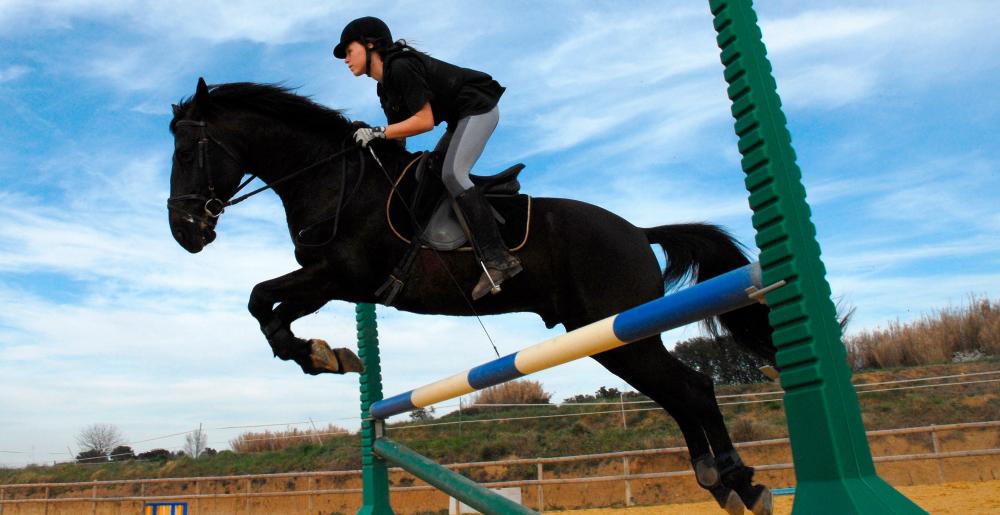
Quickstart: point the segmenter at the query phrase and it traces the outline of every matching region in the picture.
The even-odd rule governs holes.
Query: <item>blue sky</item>
[[[356,378],[303,376],[294,365],[275,360],[244,305],[252,285],[295,268],[280,205],[272,195],[259,196],[224,215],[216,242],[199,255],[188,255],[169,236],[165,210],[172,140],[167,128],[170,104],[193,93],[196,80],[282,82],[357,119],[382,122],[372,80],[353,77],[330,53],[344,23],[360,15],[379,14],[399,36],[440,58],[489,72],[509,89],[501,101],[501,124],[476,169],[483,172],[525,161],[524,188],[533,195],[569,197],[599,204],[643,226],[692,221],[717,222],[752,244],[752,231],[707,2],[632,2],[627,10],[599,2],[363,2],[364,10],[321,2],[151,2],[120,0],[0,1],[0,302],[0,452],[0,463],[14,465],[65,459],[79,429],[94,422],[116,423],[137,450],[181,447],[183,437],[145,440],[205,425],[211,447],[222,448],[240,432],[224,426],[312,421],[356,429]],[[1000,289],[1000,212],[997,208],[1000,42],[995,26],[1000,6],[989,1],[793,2],[764,2],[757,8],[803,173],[833,291],[858,310],[851,332],[914,319],[939,307],[962,305],[972,294],[996,298]],[[475,320],[411,315],[379,310],[387,392],[397,393],[490,359],[493,352]],[[624,387],[620,380],[586,360],[536,376],[558,400],[602,386]],[[298,334],[353,346],[353,307],[336,302],[294,325]],[[503,354],[552,335],[533,314],[483,319]],[[411,149],[431,147],[441,130],[410,140]],[[699,334],[693,326],[666,334],[667,344]]]

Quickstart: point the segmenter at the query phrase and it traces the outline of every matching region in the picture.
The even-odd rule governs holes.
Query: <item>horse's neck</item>
[[[371,223],[384,218],[384,203],[392,182],[409,160],[407,152],[382,144],[376,153],[382,165],[373,159],[370,151],[358,149],[348,135],[318,135],[310,132],[259,130],[257,137],[247,139],[253,155],[251,172],[273,187],[283,203],[290,229],[294,231],[322,219],[335,215],[340,201],[346,205],[340,210],[341,225],[348,220]],[[300,171],[332,156],[336,156],[312,170]]]
[[[338,151],[337,144],[332,141],[328,141],[317,135],[304,132],[262,130],[252,132],[245,137],[249,156],[248,169],[266,183],[275,185],[276,192],[283,190],[277,184],[282,182],[285,178],[331,154]]]

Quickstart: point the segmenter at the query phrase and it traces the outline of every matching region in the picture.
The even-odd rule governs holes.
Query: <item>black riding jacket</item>
[[[430,101],[435,125],[446,122],[451,126],[464,117],[484,113],[496,106],[505,89],[488,74],[478,71],[453,65],[408,48],[389,52],[383,59],[383,80],[377,85],[377,92],[389,123],[396,123],[411,117]]]

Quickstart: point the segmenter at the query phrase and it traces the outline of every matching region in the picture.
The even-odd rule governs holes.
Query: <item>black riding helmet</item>
[[[352,41],[357,41],[365,46],[369,42],[373,43],[375,49],[381,49],[390,46],[392,42],[392,38],[390,30],[386,24],[378,18],[369,16],[356,19],[347,24],[342,32],[339,44],[336,45],[333,51],[333,55],[338,59],[342,59],[346,57],[346,49]]]

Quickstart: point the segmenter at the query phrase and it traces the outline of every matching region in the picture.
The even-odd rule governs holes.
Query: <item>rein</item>
[[[198,127],[201,133],[198,146],[197,169],[205,175],[208,188],[209,196],[197,193],[172,196],[167,199],[168,209],[180,212],[195,220],[207,222],[209,218],[216,219],[224,213],[226,208],[237,204],[253,196],[290,180],[344,155],[353,150],[361,150],[351,146],[346,146],[339,151],[241,196],[224,201],[216,194],[208,157],[208,143],[213,143],[223,150],[230,159],[239,166],[240,162],[235,153],[208,132],[208,122],[193,120],[181,120],[176,122],[177,127]],[[318,246],[327,244],[335,236],[341,210],[344,204],[344,192],[346,185],[347,161],[343,162],[341,177],[341,187],[338,197],[336,212],[333,216],[312,224],[299,231],[298,236],[320,224],[335,219],[333,235],[325,242],[318,244],[303,244],[307,246]],[[204,215],[197,215],[175,204],[186,200],[195,200],[204,201]],[[258,176],[251,173],[232,194],[233,197],[242,190]],[[364,159],[361,159],[361,175],[347,200],[348,203],[357,191],[364,173]]]

